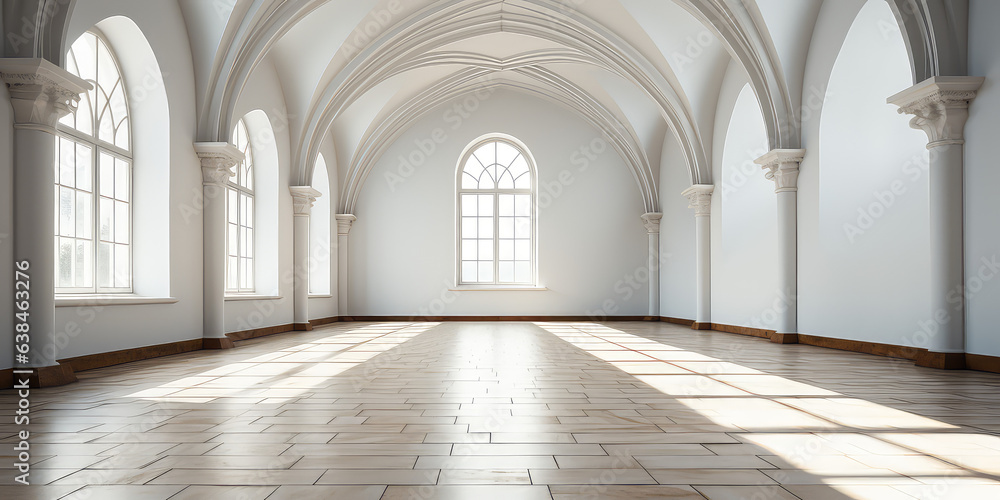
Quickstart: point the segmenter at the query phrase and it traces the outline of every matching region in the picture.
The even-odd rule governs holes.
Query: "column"
[[[985,79],[977,77],[945,77],[937,76],[924,81],[889,98],[887,102],[899,106],[899,113],[914,115],[910,122],[911,127],[924,131],[928,137],[929,163],[929,201],[931,309],[927,317],[936,325],[936,329],[929,333],[926,343],[927,353],[917,357],[917,365],[948,369],[961,369],[965,367],[965,293],[955,294],[955,290],[964,290],[963,208],[964,204],[964,127],[968,117],[968,107]]]
[[[294,220],[293,231],[293,260],[294,270],[293,293],[293,328],[297,331],[309,331],[313,329],[309,319],[308,299],[309,295],[310,245],[309,233],[311,208],[316,199],[321,195],[319,191],[309,186],[293,186],[289,188],[293,199]]]
[[[696,281],[696,317],[691,329],[699,330],[711,330],[711,201],[714,190],[714,185],[693,185],[681,193],[688,199],[690,208],[695,210]]]
[[[0,77],[8,87],[14,114],[13,191],[14,220],[13,249],[15,262],[27,261],[28,268],[22,271],[28,278],[21,277],[21,281],[28,281],[27,332],[14,332],[28,334],[28,352],[24,353],[27,359],[15,358],[15,380],[29,378],[33,387],[47,387],[67,384],[76,381],[72,368],[57,362],[58,351],[55,327],[55,259],[53,222],[55,218],[54,184],[56,125],[59,119],[75,110],[81,94],[91,88],[90,84],[44,59],[0,59]],[[22,323],[18,318],[10,318],[16,323]]]
[[[196,153],[201,160],[203,179],[203,348],[208,349],[225,349],[234,347],[233,341],[225,335],[225,316],[226,264],[227,253],[226,246],[227,229],[226,196],[227,192],[226,183],[234,174],[232,168],[243,160],[243,154],[233,145],[220,142],[201,142],[194,145]]]
[[[797,180],[800,163],[806,154],[804,149],[775,149],[754,161],[764,169],[766,178],[775,182],[777,198],[778,250],[777,254],[779,294],[780,304],[778,322],[775,333],[771,340],[778,343],[797,343]]]
[[[660,247],[659,242],[660,222],[662,218],[662,213],[647,213],[641,216],[647,230],[648,238],[648,264],[649,286],[649,303],[648,307],[650,319],[659,319],[659,295],[660,287],[659,283],[660,273]]]
[[[337,224],[338,277],[338,314],[341,318],[350,317],[347,313],[349,309],[349,245],[348,237],[353,224],[358,219],[352,214],[337,214],[335,217]]]

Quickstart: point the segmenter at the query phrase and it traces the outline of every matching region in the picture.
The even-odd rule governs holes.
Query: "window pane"
[[[227,217],[229,222],[234,224],[238,222],[238,216],[237,203],[238,195],[236,191],[232,189],[228,189],[227,194],[228,198],[227,211]]]
[[[515,259],[519,261],[531,259],[531,251],[530,240],[515,240]]]
[[[461,260],[477,260],[477,240],[470,240],[466,239],[462,241]]]
[[[76,144],[76,151],[75,165],[76,169],[76,184],[77,188],[88,192],[92,190],[92,171],[91,167],[92,157],[92,151],[90,147],[82,144]]]
[[[228,257],[227,260],[227,289],[232,290],[236,290],[238,287],[238,257]]]
[[[501,217],[506,216],[514,216],[514,195],[508,195],[500,194],[499,197],[499,214]]]
[[[478,249],[478,260],[492,260],[494,257],[493,239],[488,240],[479,240]]]
[[[238,254],[238,225],[230,223],[227,224],[228,228],[227,243],[227,254],[231,256],[237,256]]]
[[[480,261],[478,264],[478,282],[493,282],[493,262],[484,262]]]
[[[78,240],[76,242],[77,249],[76,276],[76,282],[75,286],[82,287],[93,287],[93,265],[94,267],[93,245],[90,241]]]
[[[477,218],[473,217],[462,217],[462,238],[478,238],[477,223]]]
[[[477,267],[477,263],[474,261],[462,261],[462,276],[461,278],[463,282],[472,283],[477,282],[477,275],[476,271]]]
[[[60,149],[59,164],[60,168],[59,183],[65,186],[71,187],[75,187],[76,168],[75,164],[76,160],[75,145],[72,141],[65,139],[60,139]]]
[[[517,217],[515,221],[515,236],[518,238],[530,238],[531,234],[531,221],[530,217]]]
[[[462,175],[462,189],[478,189],[478,179],[467,173]]]
[[[498,229],[500,238],[513,238],[515,234],[514,225],[514,217],[499,217],[499,225]]]
[[[115,159],[115,196],[118,200],[125,201],[130,201],[129,182],[129,165],[127,162],[120,159]]]
[[[252,264],[253,263],[252,259],[241,259],[242,263],[241,274],[241,285],[240,285],[242,289],[249,289],[253,287],[252,280],[252,271],[253,273]]]
[[[241,256],[251,258],[254,256],[254,245],[253,230],[249,228],[243,228],[243,238],[241,250],[243,255]]]
[[[130,279],[129,254],[130,254],[128,247],[124,245],[115,245],[115,287],[122,288],[128,288]]]
[[[478,215],[476,198],[477,200],[477,195],[462,195],[462,210],[461,215],[466,216],[474,216]]]
[[[509,283],[514,282],[514,262],[505,262],[501,261],[499,264],[499,274],[498,281],[502,283]]]
[[[58,286],[63,287],[69,287],[73,286],[73,259],[74,253],[73,244],[73,240],[68,238],[59,238],[58,259],[58,269],[59,273],[58,280]]]
[[[479,228],[479,238],[493,238],[493,218],[489,217],[478,217],[479,222],[478,226]]]
[[[115,203],[115,241],[118,243],[125,244],[129,243],[130,224],[129,221],[129,204],[119,201]]]
[[[530,195],[515,195],[515,215],[522,216],[530,216],[531,212],[530,207]]]
[[[114,231],[114,202],[107,198],[102,197],[99,202],[99,218],[100,222],[99,235],[100,239],[104,241],[113,241]]]
[[[496,144],[496,150],[497,156],[496,160],[498,164],[506,167],[511,165],[520,154],[514,147],[507,143],[498,141]]]
[[[494,211],[494,200],[493,195],[479,195],[479,209],[479,216],[492,216]]]
[[[98,276],[98,287],[108,288],[112,286],[113,282],[112,278],[113,268],[112,264],[113,260],[113,253],[112,244],[103,242],[99,243],[98,268],[97,272]]]
[[[93,199],[91,194],[78,191],[76,193],[76,236],[80,238],[92,239],[93,207]]]
[[[115,178],[114,173],[114,159],[112,156],[102,152],[99,159],[100,165],[99,177],[100,187],[100,195],[108,197],[114,197]]]
[[[60,190],[59,207],[60,221],[59,234],[63,236],[74,236],[76,227],[75,220],[75,193],[73,189],[62,187]]]
[[[514,260],[514,240],[500,240],[498,249],[499,253],[498,257],[501,261],[510,260]]]
[[[253,197],[249,196],[245,196],[246,200],[246,217],[240,221],[245,226],[250,228],[254,227],[255,214],[254,209],[254,201]]]
[[[531,269],[530,262],[519,262],[521,261],[515,263],[515,279],[517,283],[527,283],[531,282]]]

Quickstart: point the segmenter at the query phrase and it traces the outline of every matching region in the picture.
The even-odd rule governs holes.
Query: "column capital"
[[[336,214],[335,218],[337,222],[338,235],[348,235],[352,227],[353,222],[357,220],[357,217],[352,214]]]
[[[662,213],[646,213],[641,216],[643,223],[647,230],[648,234],[659,234],[660,230],[660,221],[663,215]]]
[[[321,192],[309,186],[291,186],[289,189],[293,199],[293,203],[294,215],[299,216],[306,216],[310,215],[313,203],[321,196]]]
[[[39,126],[52,130],[60,118],[75,111],[82,94],[93,88],[91,84],[47,60],[30,58],[1,58],[0,63],[0,77],[8,88],[14,113],[15,125]]]
[[[765,172],[765,178],[775,181],[775,193],[797,191],[797,179],[799,171],[799,164],[804,158],[806,151],[802,149],[773,149],[756,160],[756,164],[760,165]]]
[[[194,147],[196,153],[201,160],[204,185],[224,186],[229,179],[235,175],[231,169],[245,159],[243,153],[233,145],[225,142],[195,142]]]
[[[912,128],[924,131],[928,136],[928,149],[940,146],[964,144],[964,127],[967,120],[969,103],[975,98],[979,89],[984,81],[983,77],[957,76],[934,76],[888,98],[886,102],[899,106],[898,113],[914,115],[909,124]]]
[[[710,216],[711,212],[711,198],[714,191],[714,185],[698,184],[685,189],[681,194],[688,199],[689,203],[688,208],[694,209],[696,217],[701,216]]]

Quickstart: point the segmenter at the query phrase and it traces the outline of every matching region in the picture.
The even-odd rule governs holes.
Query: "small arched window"
[[[472,144],[461,160],[458,175],[458,280],[460,284],[475,285],[535,285],[535,166],[525,148],[509,138],[491,137]]]
[[[64,117],[57,124],[59,139],[56,145],[55,185],[56,219],[55,223],[56,293],[127,293],[132,291],[132,206],[132,156],[129,108],[124,81],[115,55],[101,33],[96,28],[85,33],[73,43],[67,55],[66,70],[89,82],[93,88],[82,96],[77,111]]]
[[[244,159],[236,167],[236,175],[229,180],[227,186],[227,241],[226,292],[231,293],[251,293],[255,292],[254,275],[254,231],[255,223],[254,200],[254,175],[253,152],[245,121],[241,118],[234,129],[232,142],[244,155]]]

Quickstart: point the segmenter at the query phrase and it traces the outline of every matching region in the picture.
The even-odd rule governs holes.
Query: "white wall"
[[[202,336],[202,217],[198,210],[201,187],[200,163],[193,151],[196,119],[194,106],[195,98],[191,57],[186,28],[176,2],[135,2],[128,0],[79,0],[74,10],[67,36],[67,43],[71,43],[91,26],[112,15],[122,15],[134,21],[149,43],[162,75],[170,112],[169,130],[149,131],[169,143],[169,185],[164,187],[169,196],[169,253],[169,284],[169,294],[179,300],[175,304],[60,307],[56,309],[56,333],[66,340],[57,355],[59,359],[198,338]],[[133,80],[126,82],[133,94],[142,82]],[[138,61],[136,68],[144,72],[146,61]],[[144,166],[135,165],[137,173]]]
[[[818,24],[826,29],[816,32],[806,79],[807,97],[803,111],[806,160],[802,163],[799,181],[799,331],[805,334],[899,345],[912,345],[919,320],[930,319],[928,267],[928,201],[926,135],[908,126],[909,117],[897,113],[897,107],[886,103],[886,98],[913,84],[905,46],[889,6],[882,0],[872,0],[863,5],[826,2]]]
[[[696,297],[694,291],[696,276],[695,216],[693,209],[688,209],[688,200],[679,193],[691,186],[691,176],[679,146],[672,134],[668,133],[664,143],[660,167],[659,198],[663,215],[660,227],[660,250],[661,254],[660,289],[660,316],[665,317],[687,319],[694,319],[696,314]]]
[[[760,109],[740,70],[732,64],[722,87],[716,124],[716,142],[713,154],[713,177],[716,187],[712,200],[712,323],[773,329],[777,320],[775,301],[779,299],[776,256],[777,250],[777,205],[773,182],[766,179],[754,160],[767,151],[766,133]]]
[[[601,312],[605,304],[609,315],[647,315],[648,286],[644,283],[635,291],[624,278],[646,273],[647,237],[640,217],[644,211],[638,186],[623,162],[609,146],[592,161],[583,161],[582,149],[605,144],[598,132],[566,109],[512,90],[497,90],[456,127],[444,118],[452,103],[431,112],[400,137],[376,165],[361,192],[350,237],[351,281],[350,315],[576,315]],[[547,206],[540,195],[538,261],[540,282],[548,291],[482,291],[448,292],[455,282],[455,183],[458,158],[468,143],[487,133],[507,133],[525,142],[537,163],[541,193],[562,191]],[[386,173],[399,174],[400,159],[418,149],[413,141],[429,141],[436,127],[448,138],[435,146],[427,160],[399,183],[386,181]],[[566,185],[558,183],[560,174],[572,181]]]
[[[969,74],[977,76],[986,76],[986,81],[970,108],[970,116],[966,129],[966,239],[966,264],[968,312],[967,325],[967,351],[976,354],[1000,356],[1000,290],[1000,281],[995,263],[1000,260],[1000,198],[996,195],[1000,187],[1000,169],[998,165],[1000,125],[996,117],[1000,111],[1000,54],[1000,32],[996,26],[996,20],[1000,18],[1000,3],[992,0],[971,0],[970,5],[970,43]]]

